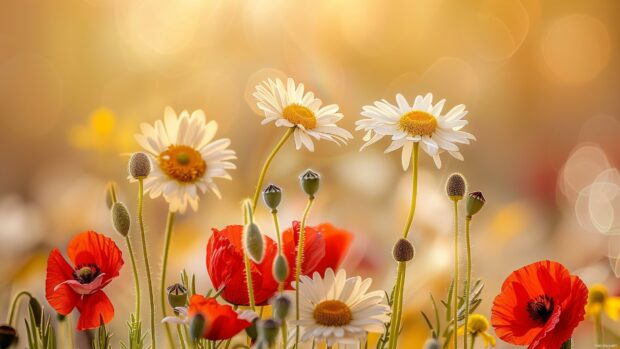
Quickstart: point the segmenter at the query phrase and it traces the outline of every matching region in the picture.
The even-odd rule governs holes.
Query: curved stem
[[[258,181],[256,185],[255,191],[252,202],[252,212],[255,212],[259,195],[261,191],[266,173],[273,159],[277,153],[282,147],[286,142],[296,128],[292,127],[287,130],[283,136],[268,156],[265,162],[259,175]]]
[[[300,319],[300,309],[299,288],[300,278],[302,271],[302,266],[304,254],[305,236],[305,227],[308,215],[314,201],[314,196],[310,196],[303,214],[302,219],[300,226],[299,239],[297,247],[296,265],[295,272],[295,285],[296,313],[296,320],[299,321]],[[299,325],[296,325],[295,344],[295,348],[298,348],[299,345],[300,329]]]
[[[403,262],[398,262],[397,273],[397,277],[396,282],[394,288],[394,294],[392,302],[392,313],[390,323],[390,330],[388,348],[396,348],[398,334],[400,326],[400,316],[402,303],[401,299],[403,295],[404,276],[406,269],[406,264]]]
[[[476,335],[472,334],[471,337],[472,337],[471,340],[471,345],[470,349],[474,349],[475,345]]]
[[[11,304],[10,311],[8,315],[8,322],[9,326],[13,326],[13,320],[20,300],[23,296],[27,296],[32,299],[32,295],[27,291],[21,291],[14,297],[12,302]]]
[[[253,288],[254,288],[251,271],[251,264],[248,256],[244,253],[245,272],[246,274],[246,283],[249,302],[249,305],[252,311],[255,311],[256,309],[254,296],[254,292]]]
[[[455,335],[458,327],[458,297],[459,263],[458,258],[459,254],[458,247],[458,200],[453,200],[454,206],[454,270],[453,293],[454,293],[452,302],[453,306],[453,317],[454,331]],[[454,335],[454,349],[458,349],[458,336]]]
[[[160,297],[162,312],[162,316],[165,317],[167,313],[166,300],[165,293],[166,287],[166,277],[168,258],[169,251],[172,233],[173,224],[174,224],[175,213],[171,211],[168,212],[166,227],[164,244],[163,251],[163,259],[161,272],[160,289]],[[164,323],[165,327],[167,339],[171,349],[175,347],[175,345],[172,337],[172,333],[168,323]]]
[[[470,308],[470,299],[471,269],[471,253],[470,232],[470,228],[471,218],[469,215],[466,219],[466,237],[467,259],[467,269],[465,297],[464,301],[465,303],[464,333],[466,334],[468,333],[468,323]],[[464,335],[464,348],[467,348],[467,335]]]
[[[414,143],[412,152],[411,163],[413,167],[412,174],[412,194],[411,198],[410,209],[407,221],[403,233],[403,238],[407,239],[412,223],[416,208],[417,196],[418,166],[419,143]]]
[[[145,232],[143,214],[143,179],[139,179],[138,212],[138,219],[140,230],[143,256],[145,265],[147,281],[149,293],[150,317],[151,346],[152,349],[156,349],[155,315],[154,297],[148,253]]]
[[[282,246],[281,241],[280,230],[277,213],[278,213],[277,209],[274,209],[271,211],[274,224],[275,233],[277,238],[278,256],[282,255]],[[279,292],[283,292],[284,288],[284,282],[280,282],[279,285],[278,290]]]
[[[185,341],[183,336],[182,329],[180,324],[179,324],[176,326],[179,339],[181,346],[182,349],[186,349]]]
[[[140,284],[139,279],[136,262],[132,245],[130,238],[126,235],[126,242],[128,250],[130,257],[135,285],[136,297],[136,319],[140,322],[141,303],[140,290]]]

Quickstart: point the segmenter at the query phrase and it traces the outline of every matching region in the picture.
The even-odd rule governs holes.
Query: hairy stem
[[[140,230],[143,256],[145,265],[147,281],[149,292],[150,318],[151,347],[152,349],[156,349],[155,313],[154,296],[151,275],[146,238],[143,215],[143,195],[144,197],[143,179],[139,179],[138,210],[138,219]]]
[[[296,310],[296,320],[299,321],[300,319],[300,309],[299,288],[300,278],[302,271],[302,265],[304,256],[305,234],[305,229],[307,218],[311,208],[314,201],[314,196],[309,196],[306,207],[303,214],[302,219],[300,226],[299,239],[297,246],[296,266],[295,271],[295,288]],[[296,325],[295,344],[295,348],[298,348],[299,345],[300,329],[299,325]]]
[[[165,317],[167,313],[166,300],[166,278],[168,258],[173,227],[174,223],[175,213],[169,210],[168,214],[165,233],[163,252],[163,259],[161,271],[160,288],[160,300],[162,311],[162,317]],[[164,323],[166,334],[166,336],[171,349],[175,347],[174,341],[172,336],[172,332],[168,323]]]

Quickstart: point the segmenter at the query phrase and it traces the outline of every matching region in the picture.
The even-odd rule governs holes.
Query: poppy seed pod
[[[167,288],[168,301],[171,307],[174,309],[178,307],[182,307],[186,306],[187,302],[187,290],[182,284],[176,283]]]
[[[277,338],[279,331],[280,323],[273,319],[267,319],[265,320],[259,320],[257,323],[258,336],[259,340],[265,340],[269,346],[273,346]]]
[[[407,240],[401,237],[394,246],[393,251],[393,258],[398,262],[407,262],[413,259],[415,255],[415,249],[413,245]]]
[[[288,315],[291,304],[291,300],[287,295],[283,294],[279,294],[274,298],[272,302],[273,314],[274,318],[279,321],[283,321],[286,317]]]
[[[128,234],[130,229],[131,223],[131,219],[128,211],[125,205],[121,202],[117,202],[112,205],[111,213],[113,225],[115,230],[125,238]]]
[[[263,199],[266,205],[270,208],[275,211],[278,207],[281,201],[282,195],[282,189],[277,186],[271,184],[263,190]]]
[[[257,224],[251,222],[244,227],[243,236],[244,249],[250,259],[256,263],[261,263],[264,255],[264,243],[262,234]]]
[[[274,261],[273,268],[273,274],[276,281],[280,282],[284,282],[288,278],[289,270],[288,263],[286,259],[283,255],[278,255]]]
[[[473,192],[468,194],[468,197],[466,203],[466,209],[467,217],[471,218],[472,216],[481,210],[484,205],[486,201],[482,193],[480,192]]]
[[[310,198],[314,198],[314,195],[318,192],[320,180],[320,175],[312,170],[308,169],[305,173],[301,175],[300,179],[300,183],[303,190]]]
[[[441,347],[441,346],[438,340],[434,338],[429,338],[425,343],[423,348],[426,349],[440,349]]]
[[[461,200],[466,192],[466,182],[464,177],[459,173],[453,173],[448,179],[446,183],[446,190],[448,197],[452,200]]]
[[[197,342],[202,336],[205,330],[206,322],[206,318],[200,313],[196,313],[190,320],[189,329],[189,333],[191,338],[193,342]]]
[[[8,325],[0,325],[0,349],[4,349],[8,348],[16,342],[17,338],[17,334],[16,329]]]
[[[37,327],[41,327],[43,313],[41,304],[39,302],[35,297],[30,297],[29,300],[29,307],[32,312]]]
[[[129,161],[129,172],[132,177],[136,179],[142,179],[146,178],[150,174],[151,168],[151,164],[149,159],[146,154],[141,152],[137,152],[132,155]]]

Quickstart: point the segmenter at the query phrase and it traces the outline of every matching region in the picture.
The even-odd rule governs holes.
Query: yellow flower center
[[[424,136],[422,135],[431,136],[437,128],[437,122],[436,118],[432,115],[426,112],[418,110],[414,110],[402,115],[399,121],[399,125],[402,130],[406,131],[409,135],[414,136]]]
[[[347,304],[338,300],[327,300],[318,304],[314,309],[313,316],[317,323],[324,326],[337,327],[348,325],[352,320],[352,313]]]
[[[589,289],[588,303],[591,304],[604,304],[606,300],[608,297],[608,292],[606,287],[602,285],[598,284],[594,285],[592,285]]]
[[[282,114],[283,118],[296,125],[301,125],[308,130],[313,129],[317,126],[317,122],[316,117],[312,111],[307,107],[295,104],[292,104],[286,107],[285,107]]]
[[[171,145],[164,152],[160,153],[158,159],[161,170],[171,178],[184,183],[190,183],[195,181],[202,177],[205,174],[207,167],[206,163],[199,152],[189,146],[181,145]]]
[[[469,316],[468,325],[468,331],[471,333],[482,333],[486,332],[489,328],[489,323],[488,321],[483,315],[479,314],[472,314]]]

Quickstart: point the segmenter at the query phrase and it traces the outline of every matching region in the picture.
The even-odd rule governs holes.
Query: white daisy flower
[[[336,125],[343,117],[337,105],[333,104],[321,107],[322,103],[320,99],[316,98],[312,92],[304,92],[304,85],[300,83],[296,85],[293,79],[289,78],[286,87],[280,79],[263,81],[257,88],[253,95],[258,101],[256,106],[264,112],[265,118],[261,124],[266,124],[275,120],[276,127],[285,127],[293,129],[296,148],[300,149],[303,144],[309,151],[315,150],[312,138],[329,140],[338,144],[346,144],[347,139],[353,138],[350,132]]]
[[[196,110],[191,115],[186,111],[181,112],[178,117],[172,108],[166,107],[164,114],[164,120],[158,120],[152,125],[145,123],[141,124],[142,133],[135,136],[136,140],[146,151],[153,166],[150,175],[144,180],[145,192],[149,192],[152,199],[162,195],[169,204],[172,211],[184,212],[189,204],[194,211],[198,209],[199,192],[204,194],[208,189],[220,198],[220,193],[213,179],[218,178],[232,179],[227,171],[237,167],[230,160],[236,159],[235,152],[229,149],[230,139],[220,139],[212,141],[218,127],[216,122],[212,120],[207,123],[203,110]]]
[[[301,275],[299,289],[300,297],[300,319],[290,323],[300,326],[301,340],[303,342],[313,339],[327,342],[328,347],[336,343],[343,344],[357,345],[361,339],[365,339],[368,332],[383,332],[385,323],[389,321],[389,307],[386,303],[383,291],[367,292],[372,282],[371,278],[362,280],[360,276],[347,278],[345,270],[341,269],[336,275],[332,269],[327,269],[323,279],[317,271],[312,278]]]
[[[396,95],[397,106],[392,104],[385,100],[377,101],[372,105],[364,105],[361,115],[367,118],[356,121],[356,130],[362,130],[366,131],[364,138],[365,143],[362,149],[380,140],[385,136],[391,137],[392,143],[385,151],[386,153],[402,148],[402,164],[404,170],[408,168],[414,143],[418,143],[421,148],[433,158],[437,167],[441,167],[440,153],[446,151],[455,158],[463,160],[458,144],[468,144],[476,138],[471,134],[460,130],[469,123],[463,119],[468,113],[462,104],[454,107],[442,116],[445,98],[434,104],[432,104],[432,94],[428,93],[423,97],[418,95],[411,106],[401,94]]]

